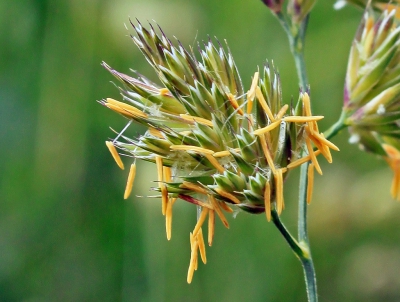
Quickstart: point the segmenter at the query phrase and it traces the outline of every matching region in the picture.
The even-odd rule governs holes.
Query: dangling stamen
[[[172,235],[172,207],[174,202],[173,198],[168,198],[167,200],[166,211],[166,215],[165,213],[166,219],[166,232],[167,240],[170,240]]]
[[[115,161],[119,167],[123,170],[124,170],[124,165],[114,145],[111,141],[106,141],[106,145],[108,148]]]
[[[160,156],[156,156],[155,161],[156,161],[157,169],[158,181],[158,185],[161,190],[162,200],[162,214],[165,215],[166,211],[167,204],[168,198],[168,193],[164,183],[162,182],[164,181],[163,176],[163,166],[162,159]]]
[[[131,165],[129,173],[125,190],[124,195],[124,199],[126,199],[130,196],[132,189],[136,173],[136,165],[135,163],[131,164]]]
[[[292,169],[310,160],[311,160],[311,156],[309,154],[305,156],[292,162],[288,165],[287,164],[287,169]],[[319,150],[317,150],[313,152],[316,157],[318,155],[322,152]]]
[[[272,221],[271,220],[271,209],[270,192],[270,186],[269,182],[267,182],[265,187],[264,194],[264,201],[266,217],[268,222]]]
[[[340,151],[338,147],[328,140],[321,134],[314,132],[313,135],[314,136],[321,141],[321,143],[326,145],[330,148],[336,151]]]
[[[329,163],[332,163],[332,157],[328,146],[324,144],[322,144],[320,140],[313,136],[308,125],[307,125],[304,127],[309,138],[311,139],[318,150],[320,150],[322,154],[326,159]]]
[[[222,201],[218,201],[219,204],[222,209],[228,213],[233,213],[233,209],[229,207],[226,203]]]
[[[213,239],[214,235],[215,219],[215,214],[214,210],[210,210],[209,212],[208,219],[208,242],[209,246],[212,246]]]
[[[276,172],[275,165],[271,155],[267,144],[266,139],[264,135],[261,135],[259,136],[263,152],[268,164],[268,165],[273,173],[274,175]]]
[[[228,222],[225,217],[221,210],[221,209],[218,203],[213,195],[209,195],[209,197],[213,206],[215,211],[221,220],[223,224],[224,224],[226,228],[229,228],[229,226]]]
[[[209,211],[209,209],[207,208],[203,208],[197,222],[195,227],[193,231],[193,236],[197,236],[197,234],[205,220]]]
[[[317,159],[313,151],[312,144],[311,146],[311,141],[307,136],[306,139],[305,138],[307,148],[310,155],[311,161],[314,164],[315,168],[320,175],[322,175],[322,171],[319,164]]]
[[[201,258],[203,263],[205,264],[207,263],[206,254],[205,246],[204,241],[202,230],[201,227],[200,229],[196,237],[197,237],[198,245],[200,253]]]
[[[277,169],[276,172],[276,174],[274,175],[276,186],[276,199],[277,211],[278,215],[280,215],[282,211],[284,206],[283,205],[283,180],[282,173],[281,169]]]
[[[190,284],[192,281],[194,272],[196,268],[197,256],[198,242],[193,237],[192,233],[190,233],[191,249],[191,256],[190,261],[187,278],[187,282]]]

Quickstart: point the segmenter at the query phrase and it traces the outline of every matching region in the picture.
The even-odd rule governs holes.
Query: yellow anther
[[[124,195],[124,199],[126,199],[130,196],[132,189],[136,173],[136,165],[135,163],[131,164],[131,165],[129,173],[125,190]]]
[[[280,215],[284,207],[283,187],[283,182],[282,171],[281,169],[277,169],[275,174],[274,175],[276,187],[276,199],[277,211],[278,215]]]
[[[279,120],[282,118],[288,109],[289,107],[286,103],[279,111],[276,115],[276,119]]]
[[[267,181],[264,191],[264,202],[266,217],[268,222],[271,221],[271,208],[270,193],[271,195],[270,189],[270,185]]]
[[[209,149],[202,148],[202,147],[187,145],[171,145],[170,148],[171,150],[180,151],[191,151],[204,154],[214,154],[215,152]]]
[[[287,164],[287,169],[292,169],[310,160],[311,158],[310,154],[305,156],[292,162],[288,165]],[[313,152],[316,157],[318,155],[322,152],[319,150]]]
[[[248,102],[252,102],[250,103],[252,104],[256,94],[256,89],[259,79],[259,72],[255,72],[255,73],[253,77],[251,86],[248,92],[247,93],[247,98]],[[251,109],[249,113],[249,109],[248,107],[247,113],[249,114],[251,113]]]
[[[283,118],[283,120],[287,122],[291,122],[300,123],[317,121],[321,120],[325,117],[323,116],[288,116]]]
[[[197,122],[197,123],[206,125],[212,127],[213,127],[213,125],[212,121],[209,120],[204,118],[188,115],[184,114],[180,114],[180,117],[184,120],[193,122]]]
[[[193,236],[197,236],[197,234],[199,231],[206,218],[209,211],[209,209],[207,208],[203,208],[201,212],[200,216],[193,231]]]
[[[108,148],[115,161],[119,167],[123,170],[124,170],[124,165],[114,145],[111,141],[106,141],[106,145]]]
[[[168,95],[169,94],[169,90],[166,88],[161,88],[160,90],[159,88],[159,93],[162,95]]]
[[[223,157],[231,155],[232,154],[228,151],[218,151],[220,152],[216,152],[212,155],[216,158]]]
[[[208,245],[211,246],[212,246],[213,239],[214,235],[215,219],[215,212],[214,210],[210,210],[209,212],[208,219]]]
[[[243,110],[242,110],[237,102],[237,101],[233,95],[229,93],[228,94],[228,99],[235,110],[241,115],[245,114],[244,113]]]
[[[229,228],[229,226],[228,222],[225,217],[222,211],[221,210],[220,206],[217,201],[213,195],[209,195],[209,198],[213,206],[213,208],[221,220],[223,224],[224,224],[226,228]]]
[[[193,242],[191,245],[191,257],[188,272],[187,278],[187,282],[190,284],[193,278],[193,275],[196,268],[197,270],[197,259],[198,255],[197,252],[198,246],[198,242],[195,237],[194,239],[192,233],[190,233],[191,242]]]
[[[221,196],[226,198],[233,202],[233,203],[238,204],[240,203],[240,200],[232,194],[223,190],[224,189],[218,188],[213,189]]]
[[[219,204],[221,208],[225,211],[229,213],[233,213],[232,207],[231,209],[226,203],[222,201],[218,201]]]
[[[165,217],[166,215],[166,232],[167,240],[170,240],[172,235],[172,210],[173,200],[172,198],[168,198],[167,201],[166,212]]]
[[[143,118],[147,118],[148,117],[145,113],[134,107],[125,103],[118,101],[115,100],[111,98],[107,98],[105,104],[108,107],[113,110],[126,115],[128,113],[129,113],[134,116],[138,116]],[[120,110],[115,110],[118,108],[120,108]]]
[[[159,138],[164,138],[164,135],[163,137],[162,132],[152,127],[150,127],[149,126],[148,131],[151,135],[156,137]]]
[[[312,144],[311,146],[311,141],[307,136],[306,139],[305,138],[307,148],[310,155],[311,162],[314,164],[315,168],[320,175],[322,175],[322,171],[319,164],[317,159],[313,151]]]
[[[205,154],[205,156],[209,161],[217,170],[218,172],[223,173],[225,170],[225,168],[219,163],[217,159],[210,154]]]
[[[271,122],[273,122],[275,119],[262,93],[261,89],[257,86],[256,89],[256,95],[259,102],[263,109],[267,115]]]
[[[205,246],[204,241],[202,230],[201,227],[197,235],[198,246],[199,248],[201,258],[203,263],[205,264],[207,263],[206,254]]]
[[[208,194],[209,192],[204,188],[200,186],[187,181],[183,181],[183,183],[178,187],[183,188],[185,188],[198,193],[204,194]]]
[[[266,139],[264,135],[260,135],[259,137],[263,152],[269,166],[273,173],[274,175],[276,172],[275,165],[268,147],[268,145],[266,141]]]
[[[321,134],[314,132],[313,135],[315,137],[321,141],[321,143],[326,145],[330,148],[336,151],[340,151],[338,147],[328,140]]]
[[[264,134],[274,129],[280,125],[281,120],[276,120],[269,125],[263,128],[258,129],[253,132],[254,134],[259,136]]]

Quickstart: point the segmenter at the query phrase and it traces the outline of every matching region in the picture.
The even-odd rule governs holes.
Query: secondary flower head
[[[400,27],[395,18],[395,10],[385,10],[379,17],[375,17],[374,11],[366,10],[351,49],[349,59],[344,92],[344,113],[346,117],[345,123],[350,126],[351,137],[349,141],[359,144],[362,149],[382,156],[390,161],[393,157],[394,152],[391,148],[399,149],[400,143],[400,35]],[[393,198],[399,198],[398,194],[392,191]]]
[[[291,17],[292,18],[292,22],[296,24],[300,24],[310,12],[315,4],[317,0],[290,0],[288,4],[288,13]]]
[[[359,7],[363,9],[369,5],[375,10],[381,12],[385,10],[395,10],[396,12],[395,14],[398,19],[400,18],[400,0],[337,0],[335,4],[335,8],[337,9],[341,9],[343,7],[348,3]]]
[[[206,262],[205,247],[203,240],[202,225],[208,216],[208,244],[212,245],[216,215],[225,226],[229,226],[224,212],[232,213],[234,208],[251,213],[266,213],[267,219],[271,220],[271,210],[280,214],[284,207],[283,186],[289,170],[307,161],[313,161],[311,167],[322,173],[316,157],[320,152],[331,162],[329,148],[338,149],[319,132],[317,122],[323,116],[312,116],[308,94],[301,94],[296,107],[283,105],[279,75],[272,64],[266,63],[261,73],[255,72],[249,92],[245,92],[237,69],[230,52],[225,50],[220,44],[216,47],[210,40],[199,51],[199,61],[192,50],[188,51],[178,41],[175,46],[161,30],[161,34],[157,34],[152,26],[148,31],[139,23],[133,26],[138,35],[132,39],[155,70],[162,84],[158,85],[139,74],[128,76],[113,69],[103,62],[103,66],[125,85],[120,89],[124,103],[110,98],[102,100],[102,104],[128,119],[128,126],[132,120],[147,127],[147,132],[137,138],[129,138],[119,133],[117,138],[106,143],[119,166],[123,165],[116,148],[134,158],[154,162],[157,168],[157,191],[162,202],[162,212],[166,217],[166,238],[171,239],[172,207],[178,199],[197,205],[198,220],[190,237],[192,253],[188,275],[189,284],[197,265],[198,249],[204,263]],[[134,163],[129,174],[125,198],[129,196],[135,172]],[[302,148],[308,148],[308,155],[300,158]]]
[[[293,31],[301,23],[310,12],[317,0],[288,0],[286,9],[287,15],[287,19],[293,28]],[[285,0],[261,0],[274,14],[281,16],[278,18],[282,18],[284,16],[282,8]]]
[[[281,11],[284,0],[262,0],[263,3],[274,13],[280,13]]]

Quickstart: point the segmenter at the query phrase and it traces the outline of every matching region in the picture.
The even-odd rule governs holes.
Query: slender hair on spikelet
[[[104,67],[124,85],[120,88],[122,102],[111,98],[103,99],[99,103],[123,116],[129,124],[133,121],[147,127],[147,131],[137,138],[130,138],[119,132],[116,138],[106,143],[118,165],[123,169],[123,164],[116,150],[131,157],[155,163],[157,174],[157,190],[162,206],[162,213],[166,218],[166,232],[168,241],[171,237],[173,205],[179,200],[188,202],[197,206],[197,222],[190,234],[191,256],[187,280],[189,284],[198,265],[198,251],[202,261],[206,262],[205,246],[202,228],[208,218],[208,245],[212,246],[216,216],[228,229],[229,225],[225,215],[238,209],[251,213],[265,213],[267,220],[271,221],[271,211],[281,214],[285,206],[283,189],[285,180],[290,170],[308,161],[312,162],[309,179],[308,200],[311,200],[313,169],[322,174],[317,158],[320,153],[331,163],[330,149],[339,150],[319,132],[317,123],[324,116],[313,116],[311,112],[310,99],[307,92],[302,92],[295,106],[282,103],[282,93],[279,75],[273,64],[266,62],[261,72],[255,72],[250,89],[245,93],[236,65],[228,48],[217,42],[217,46],[210,40],[204,43],[204,47],[198,50],[198,59],[192,49],[186,50],[179,41],[172,43],[160,28],[158,34],[151,24],[148,30],[139,23],[132,25],[137,35],[132,37],[134,42],[158,75],[161,84],[154,83],[142,75],[134,73],[130,76],[117,71],[103,62]],[[125,194],[126,199],[130,193],[137,167],[133,164],[130,170]]]

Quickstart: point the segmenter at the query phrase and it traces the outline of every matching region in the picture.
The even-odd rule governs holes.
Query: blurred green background
[[[305,301],[306,297],[300,264],[272,224],[267,222],[264,215],[253,216],[245,213],[229,218],[231,228],[227,230],[217,221],[214,245],[207,249],[208,265],[200,265],[190,286],[185,282],[190,255],[189,234],[196,222],[195,208],[181,201],[175,205],[172,241],[167,241],[159,200],[132,197],[125,202],[123,194],[127,173],[116,166],[103,142],[114,135],[108,126],[118,130],[124,126],[125,120],[95,102],[106,97],[118,98],[118,90],[109,82],[114,79],[100,65],[102,59],[119,71],[128,73],[130,67],[156,81],[155,75],[129,37],[132,32],[128,19],[137,17],[145,24],[147,20],[156,20],[170,37],[176,36],[186,47],[213,35],[228,41],[246,87],[250,86],[251,76],[266,59],[273,59],[281,74],[285,102],[298,95],[297,80],[286,37],[278,23],[259,0],[244,1],[232,0],[170,0],[74,0],[66,1],[27,0],[0,2],[0,150],[0,301]],[[392,173],[383,161],[358,151],[357,147],[347,143],[347,130],[332,140],[343,150],[334,154],[333,165],[323,164],[324,177],[317,176],[313,202],[309,208],[309,229],[321,301],[400,301],[400,205],[391,199],[389,192]],[[333,11],[333,1],[319,1],[311,17],[306,44],[306,60],[312,91],[314,114],[325,115],[322,130],[338,119],[341,109],[342,89],[349,47],[362,13],[350,6],[340,11]],[[286,206],[282,219],[291,231],[296,232],[297,173],[293,173],[285,186]],[[133,195],[147,195],[156,174],[155,167],[140,162]],[[138,135],[142,129],[130,127],[130,135]]]

